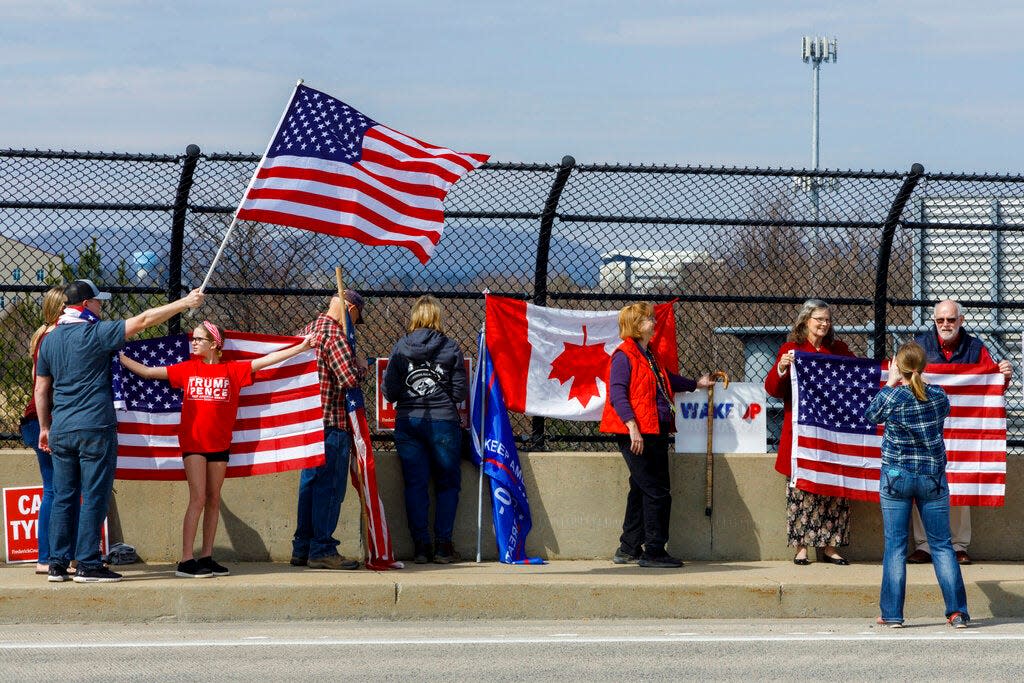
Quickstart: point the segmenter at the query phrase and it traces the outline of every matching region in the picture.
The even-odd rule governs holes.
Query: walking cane
[[[715,382],[720,379],[724,382],[724,388],[728,388],[729,378],[725,372],[720,370],[709,374],[712,383],[708,390],[707,431],[706,466],[705,513],[709,518],[712,514],[713,486],[713,425],[715,408],[714,403],[714,394]]]

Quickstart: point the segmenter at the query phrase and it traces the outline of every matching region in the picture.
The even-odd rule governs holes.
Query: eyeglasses
[[[812,316],[811,319],[816,321],[822,324],[831,324],[831,320],[830,318],[822,317],[816,317]]]
[[[959,319],[959,317],[935,317],[934,320],[935,322],[940,324],[944,322],[947,323],[956,323]]]
[[[193,336],[192,340],[191,341],[192,343],[203,342],[212,343],[212,339],[205,337]]]

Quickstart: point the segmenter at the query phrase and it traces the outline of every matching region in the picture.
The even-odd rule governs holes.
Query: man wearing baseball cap
[[[73,282],[65,288],[65,293],[67,304],[72,305],[81,303],[91,299],[95,299],[101,301],[105,301],[110,299],[112,295],[106,292],[101,292],[91,280],[87,279],[81,279]]]
[[[100,555],[100,529],[108,508],[117,461],[117,424],[111,387],[111,359],[129,338],[186,310],[200,306],[205,296],[197,289],[177,301],[147,310],[127,320],[101,321],[103,302],[111,299],[111,294],[102,291],[89,279],[72,281],[65,289],[67,305],[55,329],[46,336],[38,350],[37,375],[34,397],[40,425],[39,448],[52,453],[54,497],[50,523],[49,582],[104,582],[119,581],[122,576],[103,567]],[[72,558],[77,560],[77,571],[72,578],[67,572]],[[80,499],[81,507],[77,515],[77,542],[74,548],[76,513]]]
[[[311,335],[311,344],[316,352],[321,392],[325,441],[325,461],[323,465],[302,470],[299,483],[296,530],[294,534],[291,562],[292,566],[307,566],[314,569],[351,570],[360,568],[358,561],[346,558],[337,552],[338,540],[333,537],[346,491],[346,483],[352,442],[347,427],[345,396],[348,389],[358,386],[367,373],[367,361],[355,355],[346,338],[341,321],[346,313],[353,324],[362,324],[363,298],[357,291],[345,289],[343,299],[336,295],[330,298],[327,309],[301,331],[301,335]]]

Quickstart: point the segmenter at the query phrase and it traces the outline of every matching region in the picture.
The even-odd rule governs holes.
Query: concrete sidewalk
[[[379,619],[751,618],[875,618],[882,567],[875,562],[844,567],[822,564],[798,567],[789,562],[692,563],[673,571],[614,565],[609,561],[557,561],[538,567],[466,562],[452,565],[409,565],[405,570],[336,572],[295,568],[281,563],[234,563],[231,576],[208,579],[176,579],[173,565],[133,565],[119,568],[126,580],[113,584],[50,583],[32,572],[34,565],[0,565],[0,623],[22,623],[288,620]],[[963,568],[973,618],[1024,618],[1024,565],[1013,563],[982,563]],[[908,567],[907,619],[942,615],[942,601],[930,565]]]

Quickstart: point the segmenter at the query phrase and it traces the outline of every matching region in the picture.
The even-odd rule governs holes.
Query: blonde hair
[[[29,347],[30,356],[34,356],[44,333],[54,326],[65,308],[66,299],[64,287],[53,287],[44,294],[41,310],[42,325],[35,330],[30,340]]]
[[[922,373],[927,363],[926,353],[922,346],[913,341],[902,346],[896,354],[895,361],[897,369],[909,386],[915,397],[920,401],[925,401],[927,397]]]
[[[807,321],[812,317],[814,313],[820,310],[828,310],[831,317],[831,309],[828,303],[822,300],[816,299],[810,299],[805,301],[800,310],[788,338],[788,341],[801,344],[807,340]],[[835,340],[835,323],[833,321],[823,338],[823,343],[830,347]]]
[[[412,332],[418,329],[425,328],[432,329],[443,334],[444,332],[441,321],[441,312],[440,305],[437,299],[430,295],[423,295],[416,300],[412,306],[408,328],[408,332]]]
[[[634,339],[640,339],[642,335],[640,329],[644,320],[653,317],[654,311],[653,304],[646,302],[640,302],[638,303],[630,304],[622,308],[619,313],[618,320],[620,338],[624,340],[631,338]]]

